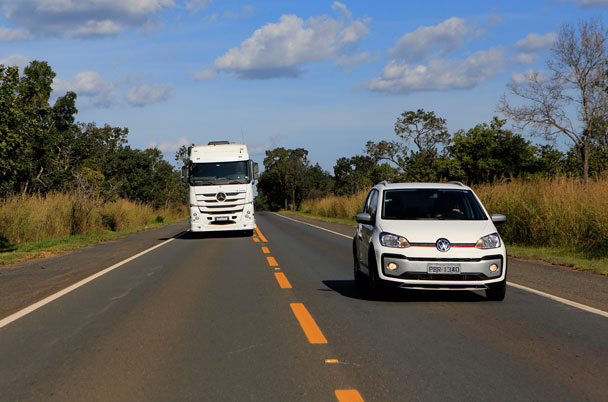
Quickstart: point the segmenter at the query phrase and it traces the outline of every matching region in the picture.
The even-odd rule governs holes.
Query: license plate
[[[216,217],[216,219],[214,220],[219,221],[227,221],[228,219],[228,217],[226,216],[219,216],[221,217]]]
[[[427,272],[434,274],[460,274],[460,264],[448,264],[428,263],[427,266]]]

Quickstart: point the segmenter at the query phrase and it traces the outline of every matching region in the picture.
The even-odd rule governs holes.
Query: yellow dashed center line
[[[311,344],[327,344],[328,342],[313,318],[302,303],[291,303],[290,306],[304,333]],[[335,395],[339,402],[365,402],[358,391],[354,389],[343,389],[341,390],[335,390]],[[282,272],[275,272],[274,275],[281,289],[291,289],[292,287],[290,283]],[[254,242],[258,243],[262,242],[267,244],[267,240],[257,226],[255,229],[257,236],[254,234],[253,238]],[[267,256],[267,261],[270,267],[274,267],[274,271],[279,271],[278,263],[275,258],[271,256]],[[325,364],[339,364],[339,359],[326,359]],[[263,245],[262,250],[264,254],[270,254],[270,249]]]
[[[267,240],[260,231],[258,227],[256,226],[255,230],[259,237],[262,242],[267,242]]]
[[[281,272],[275,272],[274,274],[276,279],[279,284],[281,288],[286,289],[291,289],[292,287],[291,285],[284,274]]]
[[[335,394],[339,402],[364,402],[363,398],[361,396],[358,391],[353,389],[348,389],[350,390],[335,390]]]
[[[315,344],[326,344],[327,340],[306,308],[302,303],[291,303],[290,305],[294,314],[299,322],[304,332],[310,343]]]

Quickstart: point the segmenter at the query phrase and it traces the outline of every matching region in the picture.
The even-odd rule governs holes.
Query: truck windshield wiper
[[[244,184],[248,183],[248,181],[243,179],[240,179],[236,180],[232,180],[228,183],[231,184]]]
[[[215,184],[214,182],[210,181],[193,180],[192,183],[194,185],[210,185]]]

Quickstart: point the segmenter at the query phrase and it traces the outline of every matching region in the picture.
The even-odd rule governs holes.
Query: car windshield
[[[239,161],[235,162],[192,163],[190,174],[191,185],[204,185],[227,184],[250,183],[249,166],[248,161]]]
[[[470,190],[434,189],[397,189],[384,191],[384,199],[382,207],[382,219],[393,220],[486,220],[487,216]]]

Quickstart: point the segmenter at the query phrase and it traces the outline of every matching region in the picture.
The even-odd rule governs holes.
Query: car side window
[[[374,190],[371,196],[371,198],[369,204],[369,210],[368,212],[372,218],[375,218],[377,210],[378,204],[378,191]]]
[[[363,205],[362,211],[360,212],[365,213],[369,213],[369,209],[370,201],[372,197],[374,190],[372,190],[367,196],[367,197]]]

